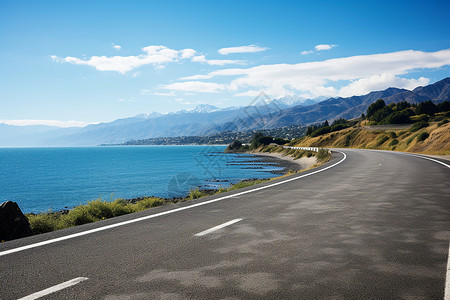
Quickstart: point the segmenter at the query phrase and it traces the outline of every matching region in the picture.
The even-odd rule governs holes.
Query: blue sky
[[[307,98],[321,96],[329,97],[359,95],[393,86],[411,89],[418,86],[428,84],[450,76],[450,42],[449,1],[146,1],[17,1],[0,1],[0,122],[12,124],[51,124],[63,126],[102,122],[154,111],[167,112],[190,108],[205,103],[222,107],[249,104],[256,94],[262,91],[275,98],[287,95],[299,95]]]

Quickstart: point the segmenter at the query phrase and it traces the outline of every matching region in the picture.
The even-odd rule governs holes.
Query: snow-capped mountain
[[[293,95],[289,95],[276,99],[274,99],[270,102],[276,105],[280,108],[283,109],[292,107],[300,105],[302,106],[306,106],[313,105],[327,98],[323,97],[320,97],[312,99],[308,99],[298,96]]]

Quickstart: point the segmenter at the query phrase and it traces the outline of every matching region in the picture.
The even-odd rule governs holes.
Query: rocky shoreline
[[[317,163],[317,159],[314,157],[303,157],[299,159],[294,159],[293,157],[284,155],[279,153],[251,153],[254,158],[255,165],[262,162],[266,164],[282,168],[281,170],[275,171],[270,172],[276,174],[283,175],[289,172],[289,171],[298,172],[311,167]]]

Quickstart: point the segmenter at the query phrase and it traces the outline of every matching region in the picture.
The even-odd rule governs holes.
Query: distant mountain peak
[[[199,105],[198,105],[194,108],[179,111],[176,113],[208,113],[216,111],[222,110],[222,109],[213,105],[207,104],[201,104]]]
[[[324,97],[320,97],[312,99],[308,99],[300,96],[292,95],[288,95],[277,99],[274,99],[270,102],[281,108],[287,108],[297,106],[299,105],[306,106],[312,105],[317,103],[328,98]]]

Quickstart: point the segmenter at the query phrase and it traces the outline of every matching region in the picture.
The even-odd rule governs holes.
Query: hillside
[[[371,149],[390,150],[439,155],[450,155],[450,123],[448,118],[442,121],[429,123],[429,125],[417,130],[414,125],[406,126],[362,126],[365,122],[359,122],[356,126],[314,137],[307,136],[295,141],[292,145],[306,147],[317,147],[350,148]]]

